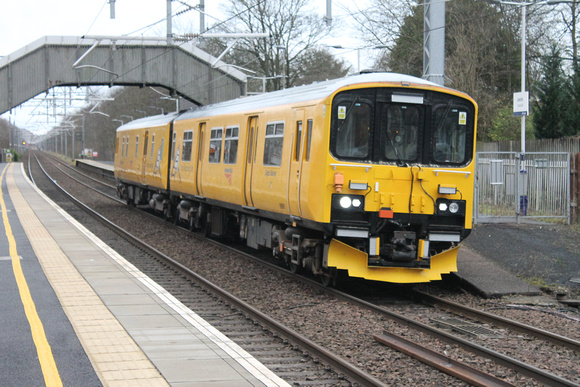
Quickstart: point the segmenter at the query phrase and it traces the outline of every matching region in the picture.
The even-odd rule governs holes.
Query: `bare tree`
[[[223,24],[221,28],[231,32],[247,32],[252,33],[263,32],[271,34],[269,39],[245,39],[238,42],[230,54],[226,57],[226,61],[255,71],[258,76],[270,78],[267,84],[267,90],[281,89],[283,82],[280,76],[285,75],[286,86],[293,86],[298,76],[296,67],[292,65],[329,34],[330,30],[326,25],[322,17],[318,15],[308,6],[311,2],[307,0],[231,0],[224,8],[224,13],[230,17],[229,21]]]

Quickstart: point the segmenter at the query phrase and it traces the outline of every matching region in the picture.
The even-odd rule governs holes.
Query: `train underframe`
[[[422,282],[440,279],[440,274],[456,270],[456,246],[470,231],[463,228],[460,220],[449,226],[448,219],[425,215],[396,214],[392,219],[380,221],[380,229],[369,227],[349,227],[338,224],[315,224],[305,228],[298,222],[287,220],[276,220],[242,212],[238,209],[209,204],[205,200],[193,198],[185,199],[149,190],[145,188],[121,183],[118,187],[118,195],[130,205],[148,205],[167,220],[185,225],[192,231],[199,231],[206,236],[231,237],[255,249],[269,248],[274,256],[284,261],[293,272],[306,271],[318,276],[325,285],[334,285],[341,274],[389,282]],[[416,273],[434,271],[433,275],[420,275]],[[437,265],[431,264],[439,258]]]

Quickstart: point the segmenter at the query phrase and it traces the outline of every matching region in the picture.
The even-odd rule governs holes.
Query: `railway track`
[[[382,382],[289,328],[278,322],[231,294],[218,287],[171,258],[106,219],[88,207],[61,187],[44,169],[38,159],[36,159],[45,176],[71,201],[133,245],[145,254],[136,254],[138,260],[132,259],[131,263],[135,264],[154,280],[180,299],[186,305],[195,309],[198,314],[251,353],[290,384],[336,386],[357,384],[362,385],[383,385]],[[75,181],[81,183],[54,164],[52,165]],[[159,270],[160,265],[168,270]]]
[[[514,370],[520,375],[524,375],[542,383],[550,385],[578,385],[577,381],[568,380],[561,376],[554,375],[540,368],[509,357],[498,352],[470,342],[462,337],[417,321],[412,318],[401,316],[372,303],[356,299],[350,295],[322,288],[319,284],[306,278],[297,278],[293,276],[291,281],[301,281],[316,291],[331,294],[333,298],[370,310],[374,313],[380,315],[380,319],[387,319],[401,325],[414,328],[440,341],[451,342],[454,347],[464,348],[468,351],[489,359],[509,370]],[[471,384],[489,385],[493,384],[504,385],[506,377],[487,379],[487,375],[481,375],[479,371],[462,371],[462,375],[455,374],[448,369],[442,369],[443,372],[448,372],[455,377],[462,379]],[[578,345],[576,341],[565,338],[555,336],[559,341],[554,344],[568,349],[578,356]],[[484,320],[481,313],[474,315],[464,311],[459,311],[456,305],[454,313],[463,317],[469,315],[471,319]],[[507,322],[490,321],[494,315],[485,317],[486,321],[496,326],[506,327]],[[424,297],[422,302],[432,303],[437,302],[438,309],[443,309],[443,303],[434,299]],[[529,336],[533,334],[529,331],[522,331],[521,323],[519,327],[511,326],[507,328]],[[529,385],[526,383],[534,383],[524,378],[517,377],[512,379],[519,385]],[[382,343],[386,341],[381,331],[370,336]],[[553,335],[544,336],[540,340],[551,343],[552,338],[548,337]],[[299,305],[292,307],[303,309],[304,306]],[[417,358],[422,359],[421,355],[414,354]],[[389,358],[383,358],[383,362],[388,362]],[[445,305],[446,310],[452,308]],[[427,363],[431,360],[421,360]],[[533,335],[539,335],[536,331]],[[403,350],[399,346],[398,351]]]

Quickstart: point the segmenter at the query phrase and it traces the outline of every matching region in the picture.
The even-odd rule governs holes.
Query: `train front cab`
[[[162,115],[134,121],[118,128],[116,134],[115,161],[115,174],[118,184],[117,188],[119,197],[124,199],[130,205],[148,204],[153,195],[163,194],[165,197],[168,190],[168,164],[167,157],[169,150],[169,140],[171,136],[171,127],[175,114]]]
[[[330,269],[347,270],[349,276],[381,281],[404,283],[424,282],[441,279],[441,274],[456,271],[458,243],[468,235],[472,226],[472,200],[473,196],[475,135],[477,108],[476,103],[464,94],[437,87],[413,87],[352,89],[340,92],[333,99],[330,121],[330,150],[326,181],[330,213],[329,231],[334,238],[325,246],[323,266]]]

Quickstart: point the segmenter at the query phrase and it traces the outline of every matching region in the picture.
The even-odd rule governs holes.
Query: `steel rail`
[[[435,368],[475,386],[484,387],[498,387],[513,386],[513,384],[481,371],[429,349],[395,334],[386,331],[381,335],[374,335],[376,341],[395,349],[428,365]]]
[[[58,169],[65,175],[79,184],[80,184],[112,200],[121,204],[126,204],[126,202],[119,199],[119,198],[107,194],[94,188],[87,184],[72,176],[55,164],[50,160],[49,161],[54,167]],[[113,187],[107,184],[100,182],[102,184],[110,188],[115,189],[115,187]],[[35,157],[40,166],[40,163],[36,155],[35,156]],[[91,179],[94,180],[92,177],[86,176],[86,177]],[[41,170],[42,168],[44,172],[44,170],[41,165]],[[81,175],[85,176],[85,175],[81,173]]]
[[[84,168],[74,168],[66,163],[63,162],[62,165],[71,170],[81,175],[94,182],[102,185],[112,189],[116,189],[117,187],[116,186],[99,180],[80,171],[78,170]],[[57,159],[51,155],[42,153],[44,156],[50,159]],[[94,173],[96,168],[92,168],[94,169],[89,169],[87,170],[92,170]],[[52,164],[56,166],[53,162]]]
[[[385,383],[362,370],[296,332],[264,314],[250,305],[192,271],[185,266],[146,243],[110,221],[100,214],[87,206],[68,192],[49,176],[37,159],[40,167],[53,184],[75,204],[103,224],[144,250],[177,268],[211,291],[249,316],[267,327],[282,337],[294,343],[308,352],[313,357],[331,366],[338,372],[343,374],[352,381],[365,386],[387,386]]]
[[[324,290],[346,301],[385,315],[392,320],[422,332],[451,344],[456,345],[476,354],[487,358],[506,367],[514,370],[545,384],[553,386],[578,386],[578,384],[538,368],[497,352],[456,336],[450,334],[444,331],[413,320],[379,306],[334,289],[327,288],[317,282],[304,277],[292,275],[289,271],[272,264],[263,261],[250,255],[210,239],[203,239],[205,240],[245,256],[250,259],[263,263],[298,280]],[[180,263],[175,262],[177,265],[182,266]],[[85,205],[79,202],[81,207]]]
[[[507,328],[522,333],[533,336],[539,339],[543,340],[580,352],[580,341],[575,340],[549,331],[544,330],[506,318],[449,301],[423,292],[415,291],[416,297],[426,301],[428,303],[452,312]]]
[[[424,333],[453,345],[457,345],[466,350],[486,358],[529,377],[531,377],[542,383],[552,386],[578,386],[578,384],[546,371],[503,354],[480,345],[456,336],[439,329],[390,311],[382,307],[335,290],[332,290],[337,296],[356,304],[383,314],[395,321],[401,324]]]

